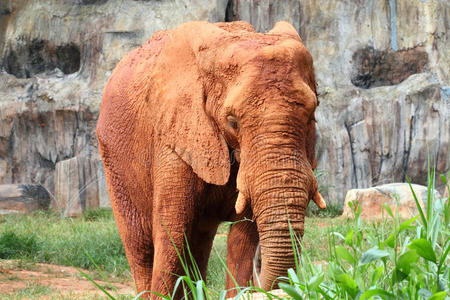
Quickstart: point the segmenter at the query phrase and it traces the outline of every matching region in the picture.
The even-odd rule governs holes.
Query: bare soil
[[[16,260],[0,260],[0,298],[2,299],[10,295],[18,294],[21,290],[25,290],[31,286],[44,286],[49,288],[50,292],[43,295],[33,295],[32,299],[54,299],[57,294],[64,298],[77,299],[97,299],[106,295],[94,285],[94,284],[82,276],[78,270],[72,267],[46,264],[34,263],[26,264]],[[127,282],[123,283],[115,282],[110,283],[115,287],[115,292],[109,283],[99,280],[94,280],[114,296],[121,295],[135,295],[133,282]],[[89,271],[81,270],[93,278],[97,277]]]

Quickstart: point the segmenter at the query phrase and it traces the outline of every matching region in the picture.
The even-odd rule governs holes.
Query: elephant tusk
[[[314,196],[313,195],[313,200],[320,209],[326,209],[326,204],[324,200],[318,191],[317,190]]]
[[[241,214],[244,210],[245,209],[247,200],[243,193],[239,191],[239,192],[235,206],[235,209],[237,214]]]

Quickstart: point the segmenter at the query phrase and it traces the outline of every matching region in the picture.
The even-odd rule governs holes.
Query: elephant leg
[[[229,290],[228,296],[236,296],[236,283],[241,287],[249,285],[249,281],[252,279],[253,269],[253,260],[259,240],[257,229],[255,222],[249,221],[243,221],[233,224],[228,237],[227,248],[227,266],[233,278],[227,272],[226,289]]]
[[[129,265],[138,291],[151,290],[153,266],[153,257],[154,251],[152,238],[151,217],[138,209],[136,207],[131,199],[134,195],[128,193],[123,184],[124,180],[116,173],[105,164],[105,175],[108,182],[109,195],[117,226],[122,240]],[[151,203],[151,199],[147,200]]]
[[[124,243],[125,251],[135,283],[137,291],[150,291],[152,282],[153,264],[154,250],[153,243],[151,239],[152,234],[150,228],[143,229],[142,224],[151,224],[151,219],[140,216],[139,220],[134,220],[125,226],[119,226],[119,232]]]
[[[193,258],[194,258],[200,272],[202,279],[206,281],[206,273],[209,259],[213,242],[219,223],[215,220],[210,222],[202,222],[195,224],[192,230],[191,236],[189,240],[189,244]],[[201,219],[205,218],[204,215]]]
[[[173,153],[169,153],[165,164],[160,164],[153,177],[155,178],[154,185],[153,240],[155,249],[154,258],[154,265],[151,290],[160,294],[167,295],[172,293],[178,275],[185,275],[179,256],[185,249],[185,237],[189,238],[194,220],[195,210],[195,201],[198,197],[202,185],[198,177],[193,173],[191,168],[182,161],[178,156]],[[191,250],[196,251],[196,245],[191,245]],[[154,294],[152,297],[157,298]]]

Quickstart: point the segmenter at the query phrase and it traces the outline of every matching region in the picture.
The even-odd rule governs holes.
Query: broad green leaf
[[[440,174],[440,178],[445,185],[447,185],[447,179],[445,175],[444,174]]]
[[[356,283],[348,274],[343,273],[337,277],[338,281],[348,294],[350,294],[352,298],[355,298],[359,291],[358,285]]]
[[[388,256],[389,254],[387,251],[378,249],[379,248],[372,248],[363,253],[362,255],[359,262],[359,265],[364,265],[380,258]]]
[[[326,271],[329,276],[333,278],[333,277],[336,278],[343,273],[343,272],[340,266],[334,261],[330,262],[328,262]]]
[[[434,294],[430,297],[429,296],[428,300],[442,300],[446,298],[446,296],[447,292],[445,291],[440,291],[442,292],[438,292]]]
[[[377,267],[372,274],[371,283],[371,285],[374,285],[378,280],[381,276],[384,270],[384,267],[382,266],[378,267]]]
[[[353,235],[354,231],[352,230],[350,230],[347,234],[345,238],[345,242],[348,246],[352,247],[353,245]]]
[[[409,225],[416,221],[419,217],[419,215],[416,215],[416,216],[412,218],[401,223],[399,228],[398,232],[401,232],[407,229],[412,229],[415,227]]]
[[[294,270],[295,269],[289,268],[288,271],[289,278],[291,279],[294,284],[299,284],[300,282],[297,275]]]
[[[353,264],[357,261],[355,259],[345,247],[341,246],[337,246],[335,247],[336,255],[342,259],[343,259],[351,263],[352,264]]]
[[[399,257],[397,261],[397,268],[404,273],[408,275],[409,275],[410,271],[411,264],[415,264],[419,260],[419,256],[415,250],[411,250],[407,252],[406,252]]]
[[[388,246],[392,248],[394,248],[394,235],[392,234],[391,233],[387,239],[386,239],[384,243]]]
[[[412,242],[408,247],[411,249],[416,250],[417,254],[418,254],[425,259],[436,263],[437,259],[433,249],[429,241],[425,239],[421,238],[413,241]]]
[[[403,280],[409,275],[407,274],[406,274],[397,268],[395,268],[392,274],[392,283],[394,284]]]
[[[323,282],[324,278],[324,275],[321,271],[321,273],[314,275],[308,282],[308,289],[312,291],[316,291],[320,284]]]
[[[282,283],[278,283],[279,287],[295,300],[303,300],[303,298],[298,292],[295,288],[295,287],[288,285],[290,284]]]
[[[359,299],[360,300],[370,299],[370,298],[374,296],[378,296],[382,298],[383,299],[395,299],[395,296],[392,294],[382,289],[378,288],[374,289],[372,289],[368,290],[361,295]]]

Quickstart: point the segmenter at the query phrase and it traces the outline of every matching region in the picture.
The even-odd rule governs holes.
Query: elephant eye
[[[236,117],[232,115],[228,115],[227,118],[227,125],[230,129],[231,128],[235,130],[238,129],[238,121]]]

